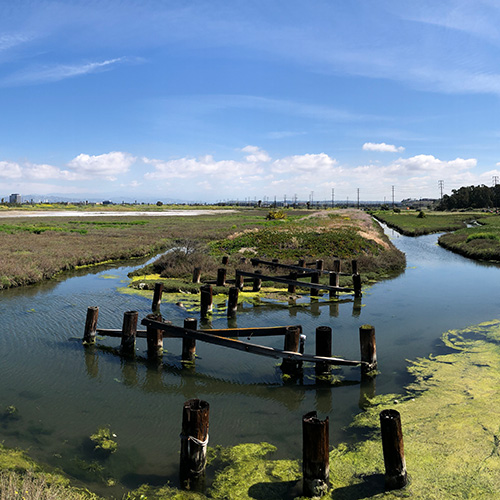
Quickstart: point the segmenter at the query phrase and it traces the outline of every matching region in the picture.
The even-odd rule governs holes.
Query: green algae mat
[[[418,359],[410,363],[409,370],[415,379],[404,395],[385,395],[374,398],[369,407],[355,418],[351,428],[366,437],[354,446],[342,444],[332,449],[330,455],[330,471],[331,491],[326,498],[352,500],[377,498],[446,499],[454,498],[473,499],[500,499],[500,319],[461,330],[445,332],[443,342],[449,348],[447,354]],[[233,448],[212,450],[213,459],[210,466],[215,472],[215,478],[207,495],[179,491],[168,487],[157,489],[146,487],[130,494],[129,498],[166,499],[234,499],[275,500],[301,498],[301,466],[298,460],[272,460],[273,446],[267,443],[238,445]],[[409,483],[404,489],[384,493],[384,468],[379,426],[379,413],[386,408],[396,408],[401,414]],[[296,429],[300,433],[300,421]]]

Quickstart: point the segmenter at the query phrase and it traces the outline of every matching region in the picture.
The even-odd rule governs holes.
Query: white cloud
[[[21,166],[16,163],[12,162],[4,161],[0,161],[0,177],[10,179],[22,178],[22,171]]]
[[[105,179],[115,181],[117,175],[126,173],[129,169],[131,165],[135,162],[136,158],[128,153],[118,152],[112,152],[104,154],[92,156],[85,154],[80,154],[68,163],[68,167],[73,170],[82,178],[89,179],[95,176],[100,177],[104,177]]]
[[[288,173],[293,174],[308,174],[319,175],[333,173],[334,169],[337,165],[337,161],[324,153],[318,154],[308,154],[291,156],[276,160],[272,163],[271,168],[272,172],[276,174],[284,174]]]
[[[376,143],[366,142],[368,143],[364,143],[362,149],[366,151],[389,152],[401,152],[405,150],[405,148],[401,146],[397,147],[394,145],[383,143]]]
[[[431,155],[418,155],[405,159],[399,159],[392,163],[388,168],[391,172],[399,172],[404,174],[421,172],[438,173],[453,173],[460,171],[469,170],[477,165],[477,160],[473,158],[468,159],[456,158],[455,160],[447,161],[440,160]]]
[[[255,146],[249,145],[241,149],[244,153],[250,153],[246,156],[246,160],[251,163],[266,162],[270,161],[271,159],[267,152]]]

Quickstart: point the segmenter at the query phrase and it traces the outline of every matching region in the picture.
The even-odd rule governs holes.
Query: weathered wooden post
[[[244,276],[241,275],[238,270],[236,270],[235,281],[235,287],[239,289],[239,290],[243,290],[244,286]]]
[[[320,273],[318,272],[314,272],[311,276],[311,283],[314,284],[319,284]],[[310,294],[311,298],[313,296],[319,296],[319,290],[314,288],[311,288]]]
[[[273,270],[275,271],[277,269],[277,265],[275,265],[279,263],[279,259],[275,258],[273,258],[272,261],[273,264],[272,269]]]
[[[358,274],[358,261],[356,260],[352,260],[351,264],[352,268],[352,274]]]
[[[201,269],[200,267],[196,267],[193,271],[193,283],[200,283],[201,275]]]
[[[361,366],[362,373],[365,374],[376,369],[377,367],[376,343],[375,334],[375,328],[370,325],[362,325],[359,329],[361,360],[366,363]]]
[[[353,274],[352,277],[353,281],[354,295],[356,298],[360,298],[362,296],[361,277],[359,274]]]
[[[323,271],[324,267],[324,261],[322,259],[318,259],[317,261],[316,259],[316,269],[320,271]]]
[[[239,291],[237,287],[231,287],[229,290],[228,300],[227,307],[227,316],[233,316],[236,314],[238,303],[238,299]]]
[[[163,331],[160,329],[151,326],[147,326],[147,352],[148,358],[153,359],[157,358],[162,355],[163,349]],[[162,321],[162,316],[158,311],[153,313],[149,314],[145,318],[157,321]]]
[[[200,313],[202,318],[205,318],[208,314],[208,313],[212,311],[213,303],[213,292],[212,285],[205,285],[200,288]]]
[[[289,284],[288,287],[288,293],[296,293],[296,285]],[[298,276],[297,272],[291,272],[289,276],[290,276],[290,280],[297,281],[298,277]]]
[[[404,447],[400,415],[398,411],[391,409],[387,409],[380,412],[380,418],[382,441],[385,470],[385,486],[386,490],[398,489],[404,487],[407,483],[407,474],[404,453]]]
[[[283,350],[286,351],[295,353],[299,352],[300,343],[301,327],[288,327],[284,337],[284,346]],[[284,358],[281,365],[281,369],[284,373],[288,374],[292,374],[296,372],[299,367],[298,362],[294,360]]]
[[[99,309],[98,307],[89,307],[88,306],[83,339],[83,342],[87,344],[94,344],[96,335],[97,324]]]
[[[197,399],[192,399],[185,402],[183,408],[181,439],[180,468],[180,477],[182,488],[198,491],[203,490],[205,475],[209,422],[209,403],[205,401]]]
[[[160,307],[163,290],[164,286],[163,283],[155,283],[154,293],[153,297],[152,306],[152,312],[155,313],[159,313],[160,311]]]
[[[300,267],[305,268],[306,266],[306,260],[302,258],[303,259],[299,259],[298,263],[298,267]]]
[[[219,268],[217,272],[217,277],[216,286],[225,286],[226,276],[227,272],[226,268]]]
[[[304,496],[315,497],[323,496],[327,494],[329,487],[329,420],[327,416],[323,421],[318,419],[316,411],[312,411],[303,416],[302,422],[303,434],[303,492]]]
[[[335,287],[339,287],[339,273],[335,272],[330,272],[329,275],[329,286]],[[333,290],[329,290],[329,297],[332,298],[337,296],[337,292]]]
[[[222,265],[226,266],[228,263],[229,257],[227,256],[223,256],[221,261]]]
[[[337,273],[340,273],[341,271],[341,260],[339,259],[335,259],[333,262],[333,271]]]
[[[257,292],[260,291],[262,283],[262,279],[260,278],[254,278],[253,283],[253,292]],[[256,269],[255,274],[262,274],[262,271]]]
[[[122,330],[121,345],[121,350],[122,354],[129,355],[135,355],[135,342],[137,329],[138,313],[137,311],[128,311],[124,313]]]
[[[327,326],[320,326],[316,328],[316,356],[328,357],[332,357],[332,328]],[[329,373],[331,366],[327,363],[316,363],[315,368],[316,375],[320,375],[322,374]]]
[[[182,361],[193,362],[195,361],[196,353],[196,340],[184,337],[182,341]],[[184,318],[184,328],[191,330],[197,330],[197,320],[194,318]]]

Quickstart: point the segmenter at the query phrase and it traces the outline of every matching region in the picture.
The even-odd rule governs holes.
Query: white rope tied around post
[[[181,439],[191,441],[195,444],[202,447],[206,448],[208,444],[209,439],[209,435],[207,434],[206,440],[202,441],[198,439],[193,436],[189,436],[183,435],[181,432],[180,437]]]

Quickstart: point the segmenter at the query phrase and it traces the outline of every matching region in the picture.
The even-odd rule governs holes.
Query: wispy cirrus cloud
[[[0,83],[4,86],[26,85],[53,82],[108,70],[117,65],[126,61],[128,58],[121,57],[102,61],[88,62],[80,64],[70,64],[42,65],[25,69],[4,78]]]

